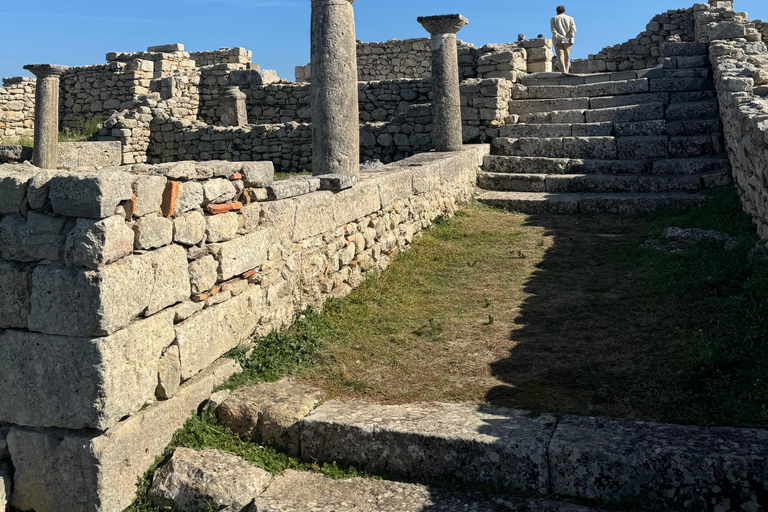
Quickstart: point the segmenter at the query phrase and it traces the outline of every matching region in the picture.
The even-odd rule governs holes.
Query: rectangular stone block
[[[89,270],[52,266],[38,266],[33,273],[33,289],[28,326],[30,330],[43,333],[79,337],[85,337],[109,335],[126,326],[139,315],[151,315],[171,305],[189,298],[190,286],[186,251],[180,246],[173,245],[139,255],[129,256],[97,270]]]
[[[389,205],[398,200],[409,199],[413,193],[413,177],[409,170],[398,171],[382,173],[372,178],[378,185],[381,205],[386,208]]]
[[[321,191],[294,198],[297,207],[296,214],[296,222],[293,237],[293,241],[299,241],[332,230],[336,227],[333,212],[328,206],[333,200],[333,193],[329,191]]]
[[[0,166],[0,214],[19,213],[26,196],[28,186],[33,176],[33,172],[24,172],[16,170],[20,166]],[[14,170],[5,170],[8,167]]]
[[[94,218],[104,218],[114,215],[117,207],[121,202],[131,199],[133,194],[132,187],[134,176],[124,172],[109,170],[103,170],[96,173],[75,173],[55,176],[50,181],[49,197],[51,201],[54,212],[64,216]]]
[[[221,356],[239,344],[247,342],[255,330],[263,314],[264,295],[260,286],[253,285],[245,292],[227,301],[197,313],[176,326],[176,342],[179,346],[181,362],[181,375],[183,380],[189,380]]]
[[[212,244],[209,248],[219,264],[219,280],[226,280],[254,269],[266,262],[268,250],[276,238],[272,229],[263,229],[221,244]]]
[[[170,44],[155,46],[151,46],[147,48],[147,52],[154,53],[164,53],[183,52],[185,48],[183,44],[176,43],[174,44]]]
[[[556,422],[553,415],[536,416],[525,411],[454,404],[388,406],[330,401],[315,409],[302,423],[302,458],[307,461],[343,461],[356,464],[364,470],[426,482],[458,481],[471,484],[490,482],[536,495],[549,494],[547,450]]]
[[[30,303],[32,279],[32,273],[31,268],[16,264],[0,261],[0,296],[0,328],[25,328],[30,310]]]
[[[549,449],[552,489],[555,494],[613,503],[631,503],[660,510],[718,510],[728,504],[730,510],[760,510],[768,493],[768,432],[763,430],[712,428],[619,421],[569,416],[559,422]]]
[[[72,169],[80,167],[107,167],[120,166],[122,163],[122,146],[120,141],[91,141],[87,142],[59,142],[57,148],[58,153],[57,162],[57,167],[61,169]]]
[[[0,421],[19,425],[41,427],[58,427],[74,429],[91,428],[106,430],[128,415],[135,413],[145,404],[153,400],[157,383],[157,368],[162,351],[174,341],[173,312],[168,312],[138,321],[110,336],[101,338],[72,338],[21,331],[9,330],[0,336],[0,371],[3,375],[3,393],[0,397]]]
[[[370,180],[365,180],[358,183],[352,188],[334,194],[333,201],[331,208],[334,214],[334,218],[336,226],[342,226],[357,219],[364,217],[381,209],[381,205],[378,185],[374,182]]]
[[[121,512],[131,504],[136,494],[136,483],[171,441],[173,435],[210,395],[213,387],[221,383],[233,373],[232,360],[217,363],[193,380],[182,386],[178,394],[169,400],[156,403],[102,434],[52,429],[34,430],[18,427],[12,429],[8,439],[9,448],[15,464],[14,487],[12,505],[19,509],[40,512],[85,511],[100,512]]]

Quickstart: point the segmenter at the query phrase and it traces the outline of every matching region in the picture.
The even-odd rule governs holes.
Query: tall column
[[[29,70],[37,77],[35,98],[35,117],[33,162],[35,166],[45,169],[57,169],[57,151],[59,127],[59,92],[60,76],[66,72],[68,67],[64,66],[45,64],[38,65],[25,65],[24,69]]]
[[[416,20],[431,34],[433,105],[433,140],[436,151],[440,152],[459,151],[462,146],[462,124],[460,102],[459,75],[456,33],[468,23],[468,19],[460,14],[420,17]]]
[[[311,22],[311,92],[313,159],[313,175],[336,174],[359,175],[359,124],[357,61],[357,48],[352,0],[311,0],[312,7]]]

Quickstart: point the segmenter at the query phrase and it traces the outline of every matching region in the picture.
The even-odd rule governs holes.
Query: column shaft
[[[456,33],[469,22],[464,16],[456,14],[436,16],[422,17],[417,19],[431,35],[431,50],[433,101],[433,141],[436,152],[460,151],[463,143],[460,95],[459,72]]]
[[[312,165],[314,175],[333,174],[359,174],[359,120],[357,66],[357,49],[352,0],[312,0],[311,33],[311,93],[313,156]]]
[[[23,67],[37,76],[35,99],[35,119],[33,165],[45,169],[56,169],[58,156],[59,106],[59,91],[60,77],[68,68],[64,66],[46,65],[29,65]]]

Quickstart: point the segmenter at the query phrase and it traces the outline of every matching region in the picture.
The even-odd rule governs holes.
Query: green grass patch
[[[105,119],[101,116],[96,116],[89,118],[78,118],[76,126],[72,127],[66,127],[58,134],[58,142],[83,142],[97,140],[98,134],[104,123]]]
[[[17,136],[10,136],[3,138],[2,143],[4,145],[14,145],[32,148],[34,145],[34,140],[32,136],[26,135],[19,135]]]

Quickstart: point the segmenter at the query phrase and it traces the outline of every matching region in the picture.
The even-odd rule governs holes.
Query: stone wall
[[[36,79],[30,78],[17,77],[3,79],[3,87],[0,87],[0,143],[5,137],[14,138],[24,135],[32,137],[34,130],[34,100]]]
[[[700,33],[710,45],[710,57],[714,71],[715,84],[718,95],[723,128],[735,184],[740,194],[745,211],[752,216],[761,237],[768,238],[768,181],[766,177],[766,156],[768,152],[768,75],[768,49],[756,24],[748,20],[745,13],[737,13],[727,8],[701,13],[697,20]]]
[[[190,57],[197,67],[201,67],[225,64],[236,64],[241,66],[241,70],[247,68],[252,62],[252,51],[239,47],[233,48],[222,48],[212,51],[190,52]]]
[[[307,306],[321,306],[328,297],[343,297],[375,271],[384,270],[437,215],[451,214],[460,202],[469,201],[487,145],[449,154],[423,154],[398,164],[370,168],[352,188],[340,192],[318,191],[319,179],[305,178],[308,194],[268,201],[277,194],[270,163],[186,162],[156,166],[139,165],[91,173],[51,172],[24,165],[0,167],[0,277],[5,291],[0,299],[0,372],[3,376],[0,410],[0,435],[6,436],[15,481],[10,503],[19,509],[46,512],[73,510],[123,511],[133,499],[136,482],[190,414],[238,365],[218,358],[235,346],[287,324]]]
[[[309,123],[308,85],[275,84],[244,91],[260,105],[272,105],[271,111],[257,105],[249,111],[249,121],[281,121],[268,124],[251,124],[241,127],[225,127],[171,117],[163,101],[155,108],[143,107],[144,111],[153,113],[134,116],[129,113],[117,115],[107,121],[105,133],[121,141],[131,154],[126,163],[145,161],[152,163],[191,160],[271,161],[282,170],[311,170],[311,127]],[[376,160],[389,163],[432,149],[432,118],[431,103],[418,103],[428,101],[431,95],[431,84],[425,80],[400,80],[394,81],[360,83],[361,157],[363,161]],[[513,83],[503,79],[473,79],[462,82],[461,89],[462,113],[465,141],[487,141],[499,135],[499,127],[509,122],[509,103]],[[139,120],[152,117],[149,126]],[[142,151],[149,157],[143,161],[139,159]]]
[[[695,38],[694,24],[693,17],[695,8],[691,8],[670,10],[665,13],[656,15],[647,26],[645,31],[624,43],[606,47],[597,54],[589,55],[587,71],[591,73],[653,68],[661,63],[663,59],[659,45],[664,41],[677,40],[684,42],[693,42]],[[702,8],[706,9],[706,4],[697,4]]]

